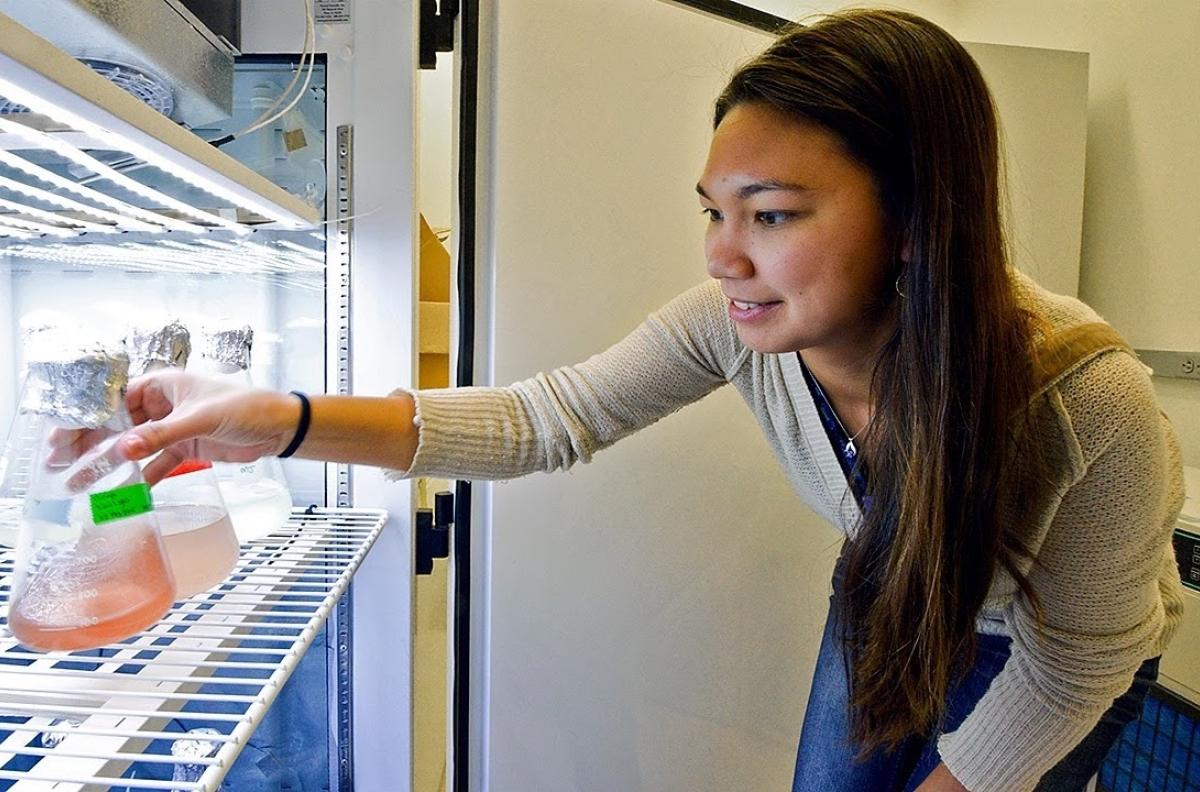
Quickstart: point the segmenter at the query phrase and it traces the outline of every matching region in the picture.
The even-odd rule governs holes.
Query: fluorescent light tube
[[[38,149],[51,150],[107,180],[133,193],[199,221],[212,224],[237,233],[250,233],[251,228],[226,219],[212,213],[195,208],[160,191],[145,185],[121,173],[82,150],[52,135],[0,117],[0,131],[23,138]],[[13,100],[10,93],[6,93],[6,81],[0,77],[0,95],[25,105],[24,100]],[[56,120],[72,123],[53,115]]]
[[[7,215],[0,214],[0,227],[39,234],[61,237],[68,237],[75,236],[76,232],[54,225],[50,225],[24,220]]]
[[[61,227],[64,225],[73,227],[62,228],[66,232],[85,231],[99,233],[120,233],[119,229],[111,225],[105,225],[89,221],[60,216],[38,208],[0,198],[0,209],[4,209]]]
[[[130,217],[94,207],[34,186],[0,176],[0,188],[71,211],[111,223],[120,230],[143,231],[152,231],[161,230],[161,226],[152,225]]]
[[[320,222],[320,212],[140,102],[2,13],[0,16],[0,95],[104,142],[112,148],[129,154],[220,199],[226,207],[246,209],[288,228],[309,228]]]

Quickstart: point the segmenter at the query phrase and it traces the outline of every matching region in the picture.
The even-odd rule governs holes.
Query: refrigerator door
[[[315,2],[317,50],[327,54],[327,161],[329,165],[327,244],[327,391],[379,396],[415,382],[415,267],[418,243],[415,154],[418,4],[413,0],[390,2]],[[412,722],[412,633],[413,579],[410,486],[387,481],[380,469],[329,467],[329,503],[373,504],[393,515],[355,578],[348,605],[338,610],[331,651],[331,672],[342,681],[329,710],[338,756],[332,789],[396,790],[405,792],[411,788]],[[242,4],[242,50],[257,53],[294,51],[305,35],[301,0],[260,0]]]
[[[470,789],[712,790],[788,788],[840,536],[795,498],[738,394],[726,388],[605,451],[568,475],[535,476],[484,489],[477,495],[474,630],[479,667],[472,674],[474,747]],[[672,4],[632,0],[547,5],[533,0],[488,3],[482,38],[492,45],[481,82],[496,87],[481,130],[482,259],[493,265],[480,280],[476,382],[503,384],[585,358],[622,338],[652,310],[705,278],[702,219],[694,188],[707,156],[714,101],[731,69],[767,45],[768,35]],[[1039,193],[1034,162],[1021,160],[1022,199],[1042,208],[1042,215],[1078,218],[1081,209],[1086,55],[1042,71],[1035,91],[998,90],[1013,155],[1019,158],[1041,124],[1060,154],[1053,171],[1068,184],[1062,197]],[[1078,225],[1053,239],[1017,234],[1036,249],[1037,276],[1045,280],[1051,262],[1067,262],[1054,286],[1074,292],[1079,252]],[[1065,119],[1037,108],[1044,96],[1057,96]],[[984,68],[1004,54],[989,47]]]

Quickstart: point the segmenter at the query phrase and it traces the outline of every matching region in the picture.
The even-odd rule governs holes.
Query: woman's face
[[[847,155],[838,139],[820,126],[797,120],[762,104],[740,104],[728,112],[715,131],[704,173],[697,187],[703,209],[709,216],[705,245],[709,275],[721,282],[739,338],[750,349],[764,353],[782,353],[814,348],[852,357],[871,356],[892,330],[895,273],[884,211],[870,172]]]

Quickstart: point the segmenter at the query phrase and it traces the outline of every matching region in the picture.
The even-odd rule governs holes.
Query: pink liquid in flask
[[[160,619],[174,600],[174,583],[153,523],[132,518],[141,525],[131,527],[119,536],[83,536],[75,545],[46,546],[35,552],[35,561],[11,603],[8,624],[15,637],[25,646],[42,651],[74,651],[114,643],[142,631]]]
[[[223,582],[236,565],[240,547],[210,463],[197,460],[187,460],[176,467],[155,487],[156,513],[168,559],[174,574],[178,596],[182,598],[199,593]]]
[[[175,578],[179,597],[185,597],[208,589],[224,581],[235,565],[239,552],[239,545],[227,512],[223,509],[210,506],[190,504],[163,504],[156,511],[162,531],[164,544]]]

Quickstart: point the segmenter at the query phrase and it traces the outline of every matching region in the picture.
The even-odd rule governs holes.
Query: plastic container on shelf
[[[292,500],[280,462],[274,457],[265,457],[244,463],[214,463],[213,468],[237,537],[243,542],[266,536],[279,529],[291,516]],[[248,325],[210,330],[204,333],[200,354],[192,358],[188,369],[202,375],[228,380],[245,387],[254,386],[249,372],[253,330]]]
[[[30,362],[5,452],[0,495],[23,497],[8,620],[9,629],[23,645],[34,649],[71,651],[102,646],[134,635],[159,620],[175,599],[175,582],[166,556],[150,491],[137,464],[125,460],[115,447],[118,437],[132,425],[123,400],[129,364],[125,355],[93,350]]]

